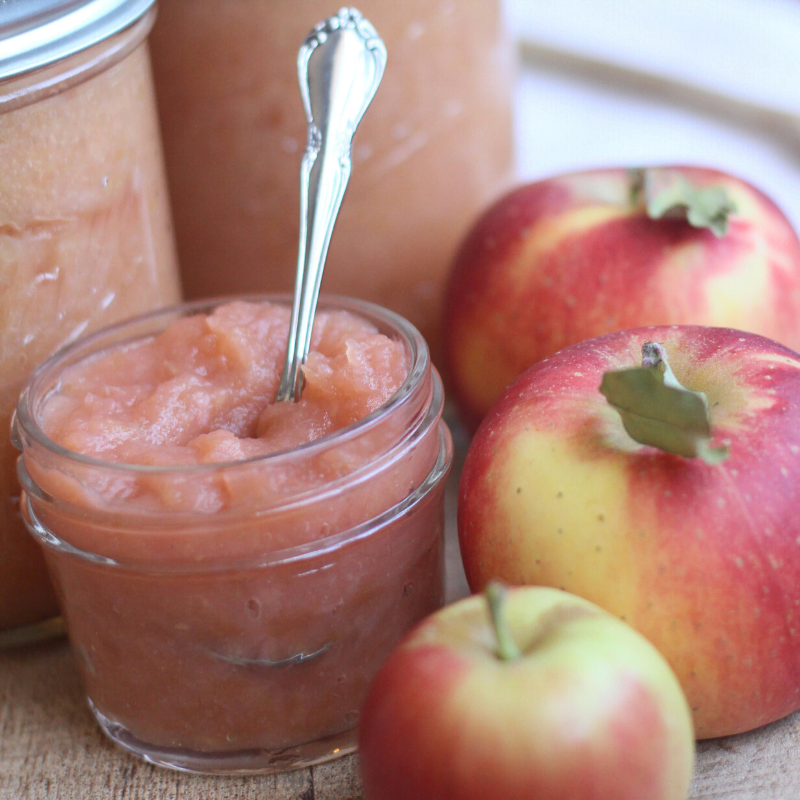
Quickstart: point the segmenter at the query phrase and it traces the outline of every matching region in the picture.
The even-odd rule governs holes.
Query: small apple
[[[659,649],[676,672],[693,711],[698,738],[731,734],[758,727],[800,708],[800,355],[763,337],[734,330],[693,326],[669,326],[618,332],[574,345],[536,364],[511,385],[484,420],[469,447],[461,480],[458,513],[460,547],[469,586],[477,592],[491,579],[562,588],[594,602],[635,627]],[[643,397],[623,386],[609,403],[600,391],[621,376],[649,377]],[[662,358],[636,368],[646,342],[672,366],[668,375]],[[651,389],[678,395],[678,407],[669,407]],[[684,401],[708,417],[687,414]]]
[[[553,589],[531,587],[507,590],[492,584],[487,590],[492,614],[483,596],[472,596],[442,609],[419,624],[390,656],[370,688],[359,726],[359,747],[362,782],[368,800],[685,800],[692,772],[694,744],[690,712],[674,674],[657,651],[629,626],[584,600]]]
[[[508,384],[527,367],[565,346],[613,331],[657,324],[694,324],[730,327],[758,333],[800,350],[800,241],[785,216],[769,198],[744,180],[711,169],[692,167],[666,167],[638,170],[602,169],[559,176],[520,187],[499,200],[477,221],[460,248],[451,271],[445,297],[444,328],[444,367],[454,399],[465,422],[472,430]]]

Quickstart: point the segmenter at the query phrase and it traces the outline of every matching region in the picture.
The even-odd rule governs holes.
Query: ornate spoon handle
[[[302,365],[307,357],[324,264],[332,232],[351,172],[351,143],[356,128],[375,94],[382,77],[386,61],[386,48],[372,25],[353,8],[342,8],[337,15],[317,25],[306,39],[298,54],[298,70],[302,96],[308,123],[308,142],[301,166],[301,213],[298,264],[287,353],[276,401],[298,400],[302,390]]]

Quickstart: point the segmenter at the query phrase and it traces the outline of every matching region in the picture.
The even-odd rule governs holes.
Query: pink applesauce
[[[504,31],[499,0],[373,0],[358,7],[385,41],[389,56],[381,87],[358,129],[353,144],[353,171],[332,240],[322,290],[364,298],[395,310],[420,329],[437,357],[444,283],[458,243],[475,216],[513,181],[512,124],[513,44]],[[336,13],[341,4],[318,0],[162,0],[151,42],[154,74],[183,281],[188,298],[203,298],[233,292],[290,291],[294,282],[300,212],[298,175],[307,135],[297,76],[297,50],[314,25]]]
[[[18,396],[32,370],[52,353],[83,334],[179,300],[179,285],[146,36],[156,15],[152,9],[132,25],[94,45],[46,66],[0,80],[0,397],[0,535],[0,644],[35,634],[35,626],[59,613],[40,549],[27,533],[18,510],[20,489],[15,470],[16,453],[6,432]],[[25,13],[26,3],[3,4],[0,13]],[[59,3],[60,9],[73,10],[77,3]],[[42,12],[34,21],[36,25],[51,18]],[[3,48],[1,61],[7,67],[9,49]],[[0,32],[2,43],[10,33],[4,27]],[[31,28],[30,41],[41,31]],[[34,12],[44,4],[30,4]]]
[[[305,387],[299,403],[274,403],[284,359],[290,310],[282,304],[235,302],[218,307],[210,314],[184,317],[154,338],[88,360],[70,368],[61,376],[58,393],[49,399],[42,413],[43,430],[54,442],[71,451],[106,460],[139,465],[181,466],[238,461],[294,448],[351,425],[377,409],[397,391],[406,377],[408,365],[404,344],[379,333],[373,325],[346,311],[320,312],[316,320],[309,357],[304,368]],[[231,491],[217,497],[158,497],[162,505],[200,511],[219,510],[237,502]],[[135,502],[140,498],[128,495],[126,502]]]
[[[443,603],[443,480],[450,465],[451,444],[441,416],[442,391],[421,336],[402,319],[371,305],[342,300],[318,313],[300,402],[274,403],[285,351],[290,309],[284,303],[235,301],[198,314],[193,306],[131,322],[74,346],[39,369],[19,401],[17,435],[23,447],[24,511],[34,534],[43,542],[92,707],[106,732],[124,746],[161,764],[206,771],[278,769],[352,751],[359,710],[371,678],[405,630]]]

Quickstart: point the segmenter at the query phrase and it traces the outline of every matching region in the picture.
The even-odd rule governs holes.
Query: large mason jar
[[[421,329],[437,361],[443,283],[458,241],[476,214],[506,187],[512,176],[511,74],[512,54],[496,0],[363,0],[357,7],[387,43],[388,61],[383,81],[354,138],[352,176],[330,246],[322,291],[364,298],[393,309]],[[184,287],[189,298],[253,291],[286,291],[292,288],[296,266],[299,217],[299,167],[307,136],[297,76],[297,51],[312,26],[336,13],[339,6],[326,0],[163,0],[150,43]]]
[[[52,629],[47,621],[58,615],[57,604],[39,547],[26,532],[19,513],[19,489],[15,469],[16,452],[9,442],[9,421],[20,390],[34,367],[56,350],[87,332],[131,315],[173,303],[179,298],[179,286],[146,39],[155,18],[153,0],[11,0],[0,4],[0,320],[0,503],[0,646],[29,640]]]

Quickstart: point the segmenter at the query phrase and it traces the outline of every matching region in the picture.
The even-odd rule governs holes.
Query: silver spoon
[[[351,172],[351,143],[356,128],[375,94],[382,77],[386,61],[386,48],[372,25],[354,8],[342,8],[336,15],[318,24],[307,37],[298,54],[298,70],[302,96],[308,123],[308,142],[301,166],[301,210],[298,265],[286,358],[276,401],[299,400],[302,390],[303,379],[301,367],[307,357],[324,264],[332,232]]]

